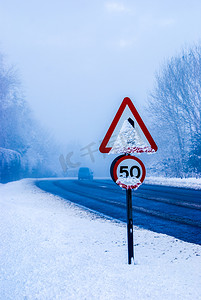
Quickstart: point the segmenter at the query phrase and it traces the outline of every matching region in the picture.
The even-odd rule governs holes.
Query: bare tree
[[[188,165],[187,163],[194,138],[194,137],[201,129],[201,46],[197,45],[189,49],[184,49],[181,55],[169,59],[156,76],[155,88],[150,96],[148,108],[152,118],[152,125],[159,141],[160,157],[161,161],[166,162],[166,168],[169,168],[169,174],[180,176],[185,176]],[[167,167],[167,160],[169,160],[169,163]]]

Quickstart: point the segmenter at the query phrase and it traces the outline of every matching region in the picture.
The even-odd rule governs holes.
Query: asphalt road
[[[137,190],[132,192],[133,204],[133,215],[134,225],[157,232],[167,234],[191,243],[196,243],[201,245],[201,191],[191,189],[142,184]],[[86,207],[110,217],[126,222],[126,192],[119,187],[111,180],[77,181],[79,180],[42,180],[36,182],[36,185],[43,190],[62,197],[73,202]]]

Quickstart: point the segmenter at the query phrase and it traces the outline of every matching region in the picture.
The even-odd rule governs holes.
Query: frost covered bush
[[[6,182],[19,179],[20,178],[21,160],[21,154],[16,151],[14,151],[9,149],[1,148],[0,146],[0,182]]]

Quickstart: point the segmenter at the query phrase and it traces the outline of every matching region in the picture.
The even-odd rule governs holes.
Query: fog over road
[[[196,243],[201,245],[201,191],[191,189],[161,186],[144,184],[137,190],[132,192],[133,204],[133,215],[134,225],[157,232],[167,234],[191,243]],[[111,180],[99,180],[87,181],[52,179],[50,180],[40,180],[36,182],[37,186],[45,191],[62,197],[65,199],[83,206],[110,217],[126,222],[126,192],[119,187]]]

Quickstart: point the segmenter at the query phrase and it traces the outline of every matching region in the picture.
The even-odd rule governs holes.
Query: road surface
[[[157,232],[167,234],[191,243],[196,243],[201,245],[201,190],[152,185],[142,184],[138,190],[132,192],[133,198],[133,215],[134,225]],[[37,186],[47,192],[53,193],[73,202],[86,207],[110,217],[126,222],[126,192],[119,187],[111,180],[97,180],[89,181],[67,180],[58,180],[43,180],[35,182]]]

